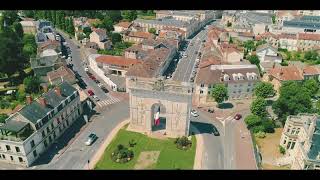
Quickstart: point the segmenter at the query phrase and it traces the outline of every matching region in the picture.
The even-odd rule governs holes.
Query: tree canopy
[[[212,98],[214,98],[215,101],[219,104],[221,103],[228,98],[228,91],[224,84],[216,84],[212,89],[211,87],[210,94]]]
[[[38,93],[40,90],[40,79],[36,76],[29,76],[25,78],[23,82],[25,88],[25,92],[30,93]]]
[[[295,115],[299,113],[305,113],[311,111],[312,109],[311,97],[309,91],[300,83],[293,81],[289,81],[284,83],[280,89],[280,95],[278,99],[273,103],[272,107],[275,113],[278,117],[284,121],[288,115]]]
[[[249,62],[252,64],[259,65],[260,63],[260,61],[257,55],[250,55],[248,58]]]
[[[309,79],[305,81],[304,81],[303,85],[305,88],[310,94],[310,96],[314,96],[318,91],[319,89],[319,85],[317,81],[313,79]]]
[[[254,94],[259,97],[266,98],[272,96],[274,93],[275,92],[272,84],[268,82],[261,82],[257,83],[257,84],[254,89]]]
[[[122,42],[122,36],[118,33],[111,33],[111,38],[112,44],[115,44],[119,42]]]
[[[149,33],[156,34],[156,29],[154,28],[150,28],[148,31]]]
[[[121,14],[123,18],[128,20],[131,21],[135,20],[137,17],[137,12],[134,10],[125,10],[121,11]]]
[[[264,117],[268,114],[267,113],[266,109],[267,103],[262,97],[259,97],[252,102],[250,107],[251,113],[260,117]]]

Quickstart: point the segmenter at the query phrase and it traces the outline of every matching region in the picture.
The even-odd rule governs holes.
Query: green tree
[[[261,117],[260,117],[256,115],[251,114],[247,116],[244,121],[245,121],[246,124],[248,129],[250,129],[261,124],[262,120]]]
[[[40,79],[36,76],[30,76],[26,77],[23,81],[23,83],[25,88],[25,92],[28,93],[38,93],[40,90]]]
[[[156,34],[156,29],[154,28],[150,28],[148,31],[149,33]]]
[[[246,50],[250,51],[254,50],[255,46],[255,44],[253,40],[247,40],[249,41],[245,41],[243,45],[244,45],[245,49],[248,49]]]
[[[212,89],[211,87],[210,94],[213,99],[214,97],[214,99],[218,104],[218,105],[224,101],[228,98],[228,91],[225,85],[223,84],[216,84]]]
[[[101,25],[100,23],[98,27],[101,28],[103,28],[110,32],[111,31],[115,30],[114,29],[113,26],[113,22],[111,18],[108,16],[106,16],[102,21]]]
[[[250,107],[251,113],[260,117],[265,117],[267,114],[266,108],[267,104],[267,102],[261,97],[259,97],[253,101]]]
[[[0,114],[0,123],[5,123],[5,121],[9,116],[6,114]]]
[[[304,59],[309,60],[316,60],[318,57],[318,53],[317,52],[313,50],[314,51],[307,51],[304,55]]]
[[[35,57],[37,53],[37,45],[35,40],[35,36],[31,34],[25,34],[23,38],[23,52],[24,58],[25,56],[28,60],[31,57]]]
[[[275,126],[273,121],[272,120],[264,119],[261,124],[264,128],[263,132],[270,133],[274,133],[274,130]]]
[[[74,27],[72,19],[72,17],[68,17],[70,18],[67,18],[66,23],[66,30],[70,35],[74,35]]]
[[[122,36],[118,33],[111,33],[111,38],[112,44],[115,44],[119,42],[122,42]]]
[[[19,22],[19,18],[20,19],[18,15],[16,10],[6,10],[2,12],[3,21],[5,21],[6,25],[9,26],[13,25],[15,22]],[[3,26],[3,22],[1,22],[1,26]]]
[[[280,89],[280,95],[278,99],[273,103],[272,107],[275,113],[283,122],[285,121],[287,116],[290,115],[295,115],[299,113],[303,113],[310,112],[311,109],[312,111],[312,106],[310,94],[307,89],[299,83],[293,81],[289,81],[284,83],[283,84]]]
[[[319,85],[315,79],[309,79],[305,81],[304,81],[303,85],[305,88],[310,94],[310,96],[311,96],[315,95],[318,91],[319,89]]]
[[[86,37],[90,37],[89,36],[92,32],[91,28],[90,27],[87,27],[83,28],[83,33],[85,33]]]
[[[13,29],[14,31],[21,40],[23,37],[24,32],[22,26],[19,22],[14,22],[13,25]]]
[[[275,24],[276,20],[276,16],[274,14],[272,17],[272,23]]]
[[[232,44],[233,43],[233,39],[230,35],[229,42],[229,44]]]
[[[260,61],[257,55],[250,55],[248,58],[249,62],[252,64],[254,64],[258,66],[260,63]]]
[[[106,12],[106,15],[110,17],[111,18],[113,22],[118,22],[122,19],[121,12],[122,11],[116,10],[110,10]]]
[[[275,90],[274,89],[272,84],[268,82],[261,82],[257,83],[257,84],[254,89],[254,94],[258,97],[266,98],[271,96],[274,95]]]
[[[23,10],[22,12],[24,16],[30,18],[34,18],[35,14],[35,11],[33,10]]]
[[[124,19],[131,21],[135,20],[137,18],[137,14],[136,10],[124,10],[120,12],[122,13],[121,14]]]

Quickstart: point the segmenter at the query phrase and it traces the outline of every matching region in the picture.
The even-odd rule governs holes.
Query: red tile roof
[[[55,79],[62,77],[66,77],[66,76],[68,77],[75,78],[75,76],[73,72],[68,68],[64,66],[62,66],[56,70],[48,72],[47,75],[48,79],[54,80]]]
[[[296,34],[282,33],[278,36],[280,40],[281,39],[297,39],[297,35]]]
[[[281,81],[298,80],[302,80],[304,79],[302,73],[302,72],[298,67],[294,66],[287,66],[285,67],[279,67],[273,68],[269,70],[268,74]]]
[[[128,28],[133,24],[130,22],[122,21],[124,22],[120,22],[114,26],[119,26],[124,28]]]
[[[136,31],[138,32],[130,32],[128,36],[140,38],[149,39],[147,38],[152,38],[155,36],[151,33],[147,32]]]
[[[320,41],[320,35],[318,34],[311,34],[303,33],[299,33],[298,35],[298,39],[301,40],[309,40],[316,41]]]
[[[126,58],[122,56],[114,56],[108,55],[104,55],[96,58],[96,62],[99,62],[105,64],[113,65],[117,66],[122,67],[124,66],[129,67],[133,65],[141,63],[141,60]]]
[[[319,67],[313,66],[307,66],[303,69],[303,73],[306,75],[316,75],[320,74],[320,70]]]
[[[100,36],[102,36],[106,34],[106,30],[99,28],[94,28],[91,30],[95,32]]]

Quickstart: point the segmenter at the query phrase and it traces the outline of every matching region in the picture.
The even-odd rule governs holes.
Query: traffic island
[[[111,142],[105,150],[101,158],[98,162],[95,168],[99,170],[106,169],[193,169],[195,157],[196,147],[196,140],[195,136],[191,136],[191,142],[190,147],[185,150],[178,149],[175,143],[176,139],[172,138],[162,139],[158,139],[152,138],[140,133],[129,131],[123,128],[122,127]],[[119,144],[130,147],[128,149],[132,150],[134,155],[132,159],[125,163],[120,163],[116,162],[111,159],[111,155]],[[130,145],[134,140],[134,146]]]

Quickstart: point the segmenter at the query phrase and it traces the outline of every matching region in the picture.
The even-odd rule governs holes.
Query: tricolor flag
[[[154,125],[155,124],[157,127],[160,123],[160,117],[159,116],[160,112],[158,110],[155,115]]]

